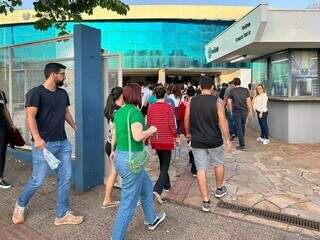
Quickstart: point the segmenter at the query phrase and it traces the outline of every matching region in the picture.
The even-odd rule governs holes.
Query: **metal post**
[[[9,71],[8,75],[9,89],[9,111],[12,117],[12,119],[14,118],[13,111],[13,78],[13,62],[12,51],[12,47],[9,47],[8,50],[8,57]]]

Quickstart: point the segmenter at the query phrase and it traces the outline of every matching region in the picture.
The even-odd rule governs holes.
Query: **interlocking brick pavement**
[[[25,224],[16,225],[8,223],[8,222],[2,219],[0,219],[0,227],[1,231],[0,236],[0,240],[51,240],[53,239],[48,236],[40,233]]]

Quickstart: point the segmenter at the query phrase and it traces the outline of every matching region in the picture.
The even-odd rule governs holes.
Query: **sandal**
[[[120,201],[111,201],[111,202],[105,205],[104,204],[100,207],[103,209],[105,209],[115,207],[119,205]]]

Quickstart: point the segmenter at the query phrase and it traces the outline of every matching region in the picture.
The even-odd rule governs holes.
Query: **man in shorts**
[[[213,79],[209,77],[201,77],[200,80],[201,95],[192,98],[186,109],[185,118],[186,137],[191,139],[191,145],[197,170],[197,178],[200,191],[203,199],[202,210],[209,213],[211,207],[206,178],[206,173],[209,168],[212,168],[215,175],[216,185],[215,197],[220,198],[227,194],[227,188],[223,186],[224,174],[224,150],[230,151],[232,147],[230,140],[228,125],[225,116],[223,103],[221,99],[212,95],[212,91],[214,83]]]

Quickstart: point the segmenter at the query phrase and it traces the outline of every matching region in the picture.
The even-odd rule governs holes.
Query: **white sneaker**
[[[268,139],[264,139],[264,141],[262,142],[265,146],[266,145],[270,143],[270,140]]]
[[[265,139],[260,137],[259,136],[256,140],[259,142],[263,142]]]

